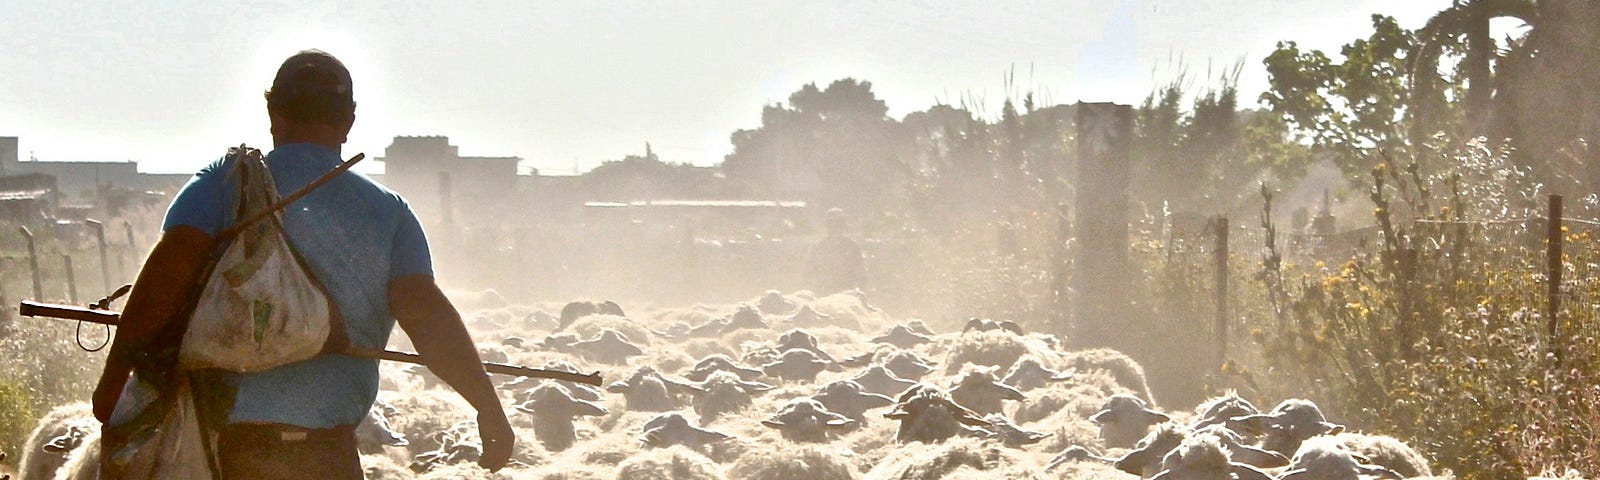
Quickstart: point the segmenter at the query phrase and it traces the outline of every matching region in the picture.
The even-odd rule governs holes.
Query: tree
[[[902,191],[909,173],[902,158],[906,139],[899,123],[887,116],[887,106],[871,91],[871,83],[848,78],[833,82],[825,90],[808,83],[790,96],[788,103],[764,107],[761,128],[736,131],[731,138],[735,150],[725,157],[723,167],[729,177],[745,184],[754,191],[797,196],[817,203],[867,209],[879,208],[888,195]]]
[[[1350,178],[1360,178],[1377,162],[1375,153],[1382,150],[1397,158],[1409,158],[1411,147],[1404,128],[1409,91],[1406,87],[1406,74],[1410,62],[1407,56],[1414,44],[1412,33],[1400,27],[1392,17],[1373,15],[1374,32],[1368,38],[1356,40],[1340,49],[1344,61],[1335,64],[1324,52],[1316,50],[1302,51],[1295,42],[1282,42],[1264,61],[1269,77],[1269,89],[1259,97],[1270,112],[1284,120],[1291,141],[1311,146],[1313,157],[1329,157]]]

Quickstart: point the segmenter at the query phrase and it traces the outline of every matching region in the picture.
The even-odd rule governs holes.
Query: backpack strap
[[[329,182],[352,167],[365,158],[364,153],[359,153],[352,157],[303,187],[287,196],[283,197],[276,203],[261,211],[244,218],[233,225],[219,232],[216,238],[218,244],[223,244],[239,234],[247,227],[267,218],[286,207],[290,204]],[[239,148],[241,156],[246,154],[250,150],[242,144]]]

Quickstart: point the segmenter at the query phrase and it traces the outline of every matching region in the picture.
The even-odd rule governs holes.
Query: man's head
[[[285,60],[278,70],[271,87],[265,94],[275,142],[280,144],[302,142],[337,145],[343,143],[355,117],[355,107],[351,77],[344,64],[328,53],[317,50],[306,50],[295,54]]]

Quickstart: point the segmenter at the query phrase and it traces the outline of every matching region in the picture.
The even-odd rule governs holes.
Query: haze
[[[1037,91],[1053,102],[1100,101],[1138,103],[1155,83],[1171,80],[1179,58],[1196,77],[1243,60],[1242,97],[1251,100],[1266,86],[1259,59],[1280,39],[1337,52],[1338,45],[1369,32],[1372,11],[1393,15],[1411,29],[1451,3],[1447,0],[1394,2],[1377,0],[1314,1],[1310,0],[970,2],[938,0],[888,3],[851,1],[555,2],[398,5],[388,2],[251,2],[242,6],[190,1],[85,6],[38,0],[9,5],[0,61],[0,135],[19,136],[23,152],[41,160],[138,161],[146,172],[189,172],[215,157],[226,144],[270,144],[260,95],[280,60],[302,48],[322,48],[342,58],[355,74],[359,118],[347,149],[378,154],[394,135],[447,135],[469,155],[519,156],[545,174],[575,173],[640,150],[648,140],[665,161],[714,165],[730,150],[729,133],[758,125],[761,105],[782,101],[802,84],[851,77],[868,80],[896,117],[942,102],[978,100],[992,115],[1006,94],[1005,72],[1016,72],[1012,91]]]

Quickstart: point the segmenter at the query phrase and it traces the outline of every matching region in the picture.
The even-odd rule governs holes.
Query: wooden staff
[[[31,301],[22,301],[19,307],[19,314],[25,316],[75,320],[107,325],[116,326],[120,320],[120,312],[103,309],[84,308],[70,305],[51,304]],[[487,372],[515,376],[552,379],[599,386],[604,383],[598,372],[584,374],[488,362],[484,362],[483,367]],[[350,345],[343,353],[351,356],[406,363],[425,365],[423,359],[419,354],[368,348]]]

